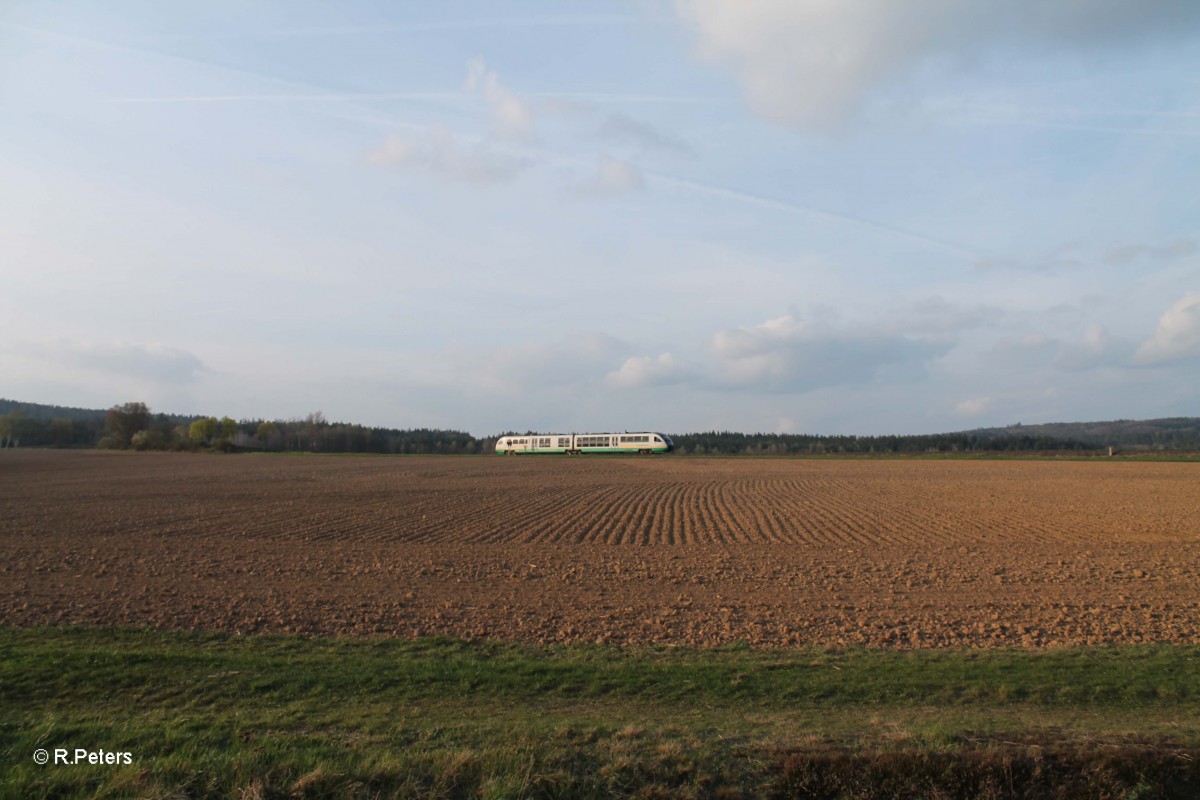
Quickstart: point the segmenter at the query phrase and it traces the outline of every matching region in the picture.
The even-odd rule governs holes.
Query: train
[[[594,453],[659,454],[674,451],[674,443],[667,434],[659,432],[624,432],[620,433],[547,434],[510,435],[500,437],[496,444],[496,452],[503,455],[524,454],[563,454],[576,455]]]

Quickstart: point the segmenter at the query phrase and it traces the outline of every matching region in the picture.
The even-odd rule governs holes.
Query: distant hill
[[[67,419],[77,421],[104,420],[108,409],[92,409],[23,402],[0,398],[0,416],[16,412],[22,413],[30,419],[40,420]],[[162,419],[173,424],[187,424],[200,418],[200,415],[156,414],[156,418]]]
[[[107,410],[90,409],[23,402],[0,398],[0,416],[15,412],[24,413],[28,418],[41,420],[60,419],[85,420],[98,418],[103,419]]]
[[[1019,424],[998,428],[980,428],[965,433],[986,438],[1021,437],[1032,436],[1077,441],[1097,447],[1114,447],[1132,449],[1167,449],[1191,450],[1200,449],[1200,417],[1178,417],[1147,420],[1121,420],[1090,422],[1066,422],[1035,424]]]

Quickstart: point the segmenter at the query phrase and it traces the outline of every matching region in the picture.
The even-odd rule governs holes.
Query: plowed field
[[[411,457],[219,456],[10,450],[0,453],[0,625],[108,624],[331,635],[447,635],[535,641],[591,641],[706,645],[744,640],[756,645],[1039,646],[1112,642],[1200,642],[1200,464],[1129,462],[706,459],[673,457]]]

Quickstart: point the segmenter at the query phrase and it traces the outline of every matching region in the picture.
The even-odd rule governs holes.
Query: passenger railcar
[[[619,433],[547,434],[502,436],[496,443],[497,454],[548,454],[555,453],[575,455],[591,453],[619,453],[650,454],[671,452],[675,446],[667,434],[658,432],[625,432]]]

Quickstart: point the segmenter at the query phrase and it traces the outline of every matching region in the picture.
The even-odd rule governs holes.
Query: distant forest
[[[329,421],[318,411],[302,419],[266,421],[153,413],[144,403],[132,402],[102,410],[45,405],[0,399],[0,447],[41,447],[195,451],[199,450],[403,454],[472,454],[493,452],[497,436],[478,438],[464,431],[433,429],[392,429]],[[814,435],[717,432],[671,434],[679,453],[735,455],[757,455],[1101,451],[1111,447],[1123,450],[1200,450],[1200,417],[1137,421],[1123,420],[1105,422],[1022,425],[939,434],[895,436]]]
[[[407,454],[470,453],[494,452],[495,438],[478,439],[463,431],[427,429],[391,429],[328,421],[320,411],[301,419],[265,421],[152,413],[144,403],[131,402],[105,410],[84,409],[26,403],[0,399],[0,447],[23,446],[187,451],[192,450]]]

